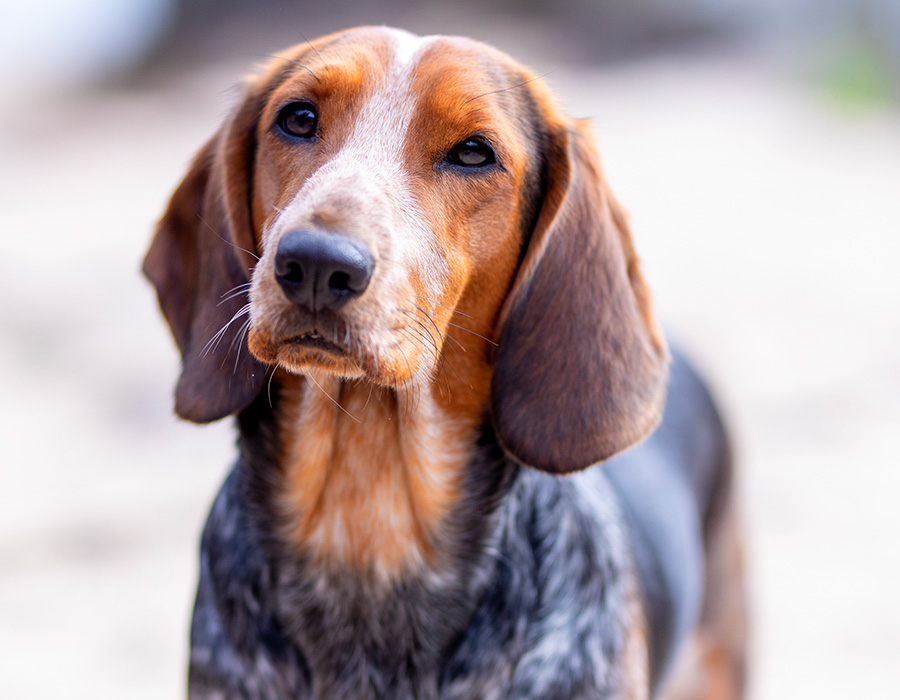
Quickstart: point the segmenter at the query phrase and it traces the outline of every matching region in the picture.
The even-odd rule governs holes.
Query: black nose
[[[365,246],[342,235],[316,233],[308,231],[291,231],[283,236],[277,248],[274,265],[276,279],[288,299],[315,312],[325,309],[336,309],[364,292],[368,285],[374,268],[373,256]]]

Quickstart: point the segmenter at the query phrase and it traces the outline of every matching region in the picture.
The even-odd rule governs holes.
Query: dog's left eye
[[[492,148],[481,138],[474,137],[466,140],[453,147],[447,154],[446,159],[450,164],[466,167],[481,167],[496,163],[496,157]]]
[[[293,102],[282,108],[277,117],[277,125],[283,132],[293,137],[308,138],[315,136],[317,127],[318,118],[314,106],[307,102]]]

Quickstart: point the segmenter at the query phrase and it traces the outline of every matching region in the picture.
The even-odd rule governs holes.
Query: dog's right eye
[[[480,137],[473,137],[456,145],[447,153],[446,160],[450,164],[467,168],[481,168],[496,163],[496,157],[492,148]]]
[[[281,109],[278,115],[276,123],[280,130],[290,136],[300,138],[310,138],[316,135],[318,119],[314,106],[307,102],[292,102]]]

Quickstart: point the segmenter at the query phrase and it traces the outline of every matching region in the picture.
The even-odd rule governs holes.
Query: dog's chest
[[[404,582],[376,593],[351,578],[315,576],[302,562],[267,562],[264,546],[252,541],[253,524],[229,491],[240,490],[239,475],[233,475],[218,499],[204,537],[203,567],[192,636],[191,698],[217,697],[211,689],[259,688],[235,698],[439,698],[443,699],[573,697],[603,691],[599,697],[622,697],[622,668],[626,665],[631,594],[622,566],[624,546],[614,528],[604,528],[593,512],[584,512],[574,487],[530,472],[518,478],[498,510],[481,525],[490,529],[480,555],[458,560],[453,570]]]

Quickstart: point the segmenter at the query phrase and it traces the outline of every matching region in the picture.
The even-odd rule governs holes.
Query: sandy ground
[[[707,370],[727,410],[739,447],[754,607],[753,698],[895,698],[900,680],[900,550],[897,546],[900,436],[900,119],[884,113],[836,113],[814,93],[751,61],[710,56],[641,62],[601,71],[535,62],[574,116],[592,116],[611,182],[632,213],[637,244],[667,325]],[[136,272],[154,221],[194,150],[218,123],[231,100],[230,84],[254,62],[239,56],[235,63],[173,75],[164,88],[7,99],[0,110],[0,296],[0,540],[0,698],[15,700],[54,698],[169,698],[183,695],[188,617],[196,578],[196,545],[205,512],[233,453],[230,425],[195,428],[171,416],[170,396],[179,363],[148,286]]]

